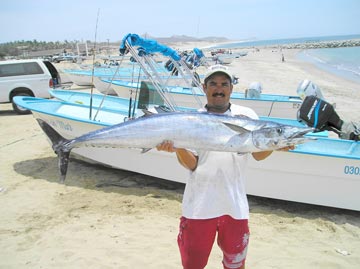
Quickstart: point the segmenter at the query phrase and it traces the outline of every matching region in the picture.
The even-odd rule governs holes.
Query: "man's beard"
[[[206,107],[206,108],[208,112],[223,113],[229,109],[230,107],[230,103],[225,103],[227,104],[219,105],[211,105],[207,104]]]

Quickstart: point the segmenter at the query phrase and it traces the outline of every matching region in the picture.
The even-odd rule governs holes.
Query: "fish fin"
[[[64,138],[54,129],[47,123],[41,119],[37,119],[38,122],[40,126],[47,136],[51,141],[53,150],[57,154],[58,158],[58,163],[60,174],[60,183],[64,183],[66,177],[69,159],[70,151],[72,150],[67,150],[64,148],[64,144],[69,142],[70,141]]]
[[[70,151],[64,152],[66,151],[60,151],[56,154],[58,154],[58,165],[60,173],[60,182],[63,183],[64,183],[66,177],[69,160]]]
[[[146,153],[152,149],[153,148],[143,148],[141,152],[142,154],[145,153]]]
[[[250,131],[240,126],[225,122],[222,123],[234,131],[240,134],[247,133],[251,132]]]
[[[253,119],[248,116],[240,114],[236,115],[234,115],[234,117],[244,119]]]

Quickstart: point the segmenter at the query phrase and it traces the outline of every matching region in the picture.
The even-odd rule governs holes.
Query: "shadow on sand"
[[[105,192],[113,192],[128,195],[149,195],[155,188],[157,193],[163,191],[165,196],[171,199],[172,195],[177,200],[181,201],[181,197],[184,189],[184,184],[161,179],[124,170],[116,169],[98,164],[90,163],[71,157],[69,165],[66,179],[64,183],[65,185],[95,190],[99,190]],[[14,170],[18,173],[36,180],[44,180],[55,183],[62,184],[59,180],[59,177],[56,157],[48,157],[46,158],[35,159],[18,162],[14,164]]]
[[[108,167],[71,158],[69,166],[66,180],[64,184],[68,186],[73,186],[106,192],[111,192],[126,195],[130,195],[145,196],[151,194],[156,190],[156,193],[165,199],[181,201],[184,188],[184,184],[161,179],[123,170],[115,169]],[[276,215],[283,218],[293,218],[297,217],[307,219],[322,219],[331,221],[337,224],[343,224],[348,223],[360,228],[360,212],[294,202],[253,196],[248,196],[249,200],[250,210],[252,214]],[[19,162],[14,165],[15,171],[25,176],[33,178],[37,180],[44,180],[60,184],[58,177],[57,157],[47,157],[49,158],[36,159]]]

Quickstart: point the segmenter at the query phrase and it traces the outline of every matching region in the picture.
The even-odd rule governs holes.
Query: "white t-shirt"
[[[245,177],[247,161],[249,154],[241,154],[226,152],[198,151],[198,164],[196,170],[190,173],[190,177],[186,185],[182,205],[182,213],[184,217],[192,219],[206,219],[218,217],[224,215],[229,215],[236,219],[249,219],[249,209],[245,187]],[[252,109],[232,104],[229,110],[224,114],[233,115],[244,115],[254,119],[258,119],[258,117]]]

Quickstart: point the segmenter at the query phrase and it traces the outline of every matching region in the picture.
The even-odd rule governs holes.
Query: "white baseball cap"
[[[205,84],[209,77],[216,73],[223,73],[228,76],[232,84],[233,78],[233,77],[230,72],[229,73],[228,67],[221,65],[217,64],[219,65],[214,65],[209,67],[208,70],[205,75],[204,80],[204,82]]]

